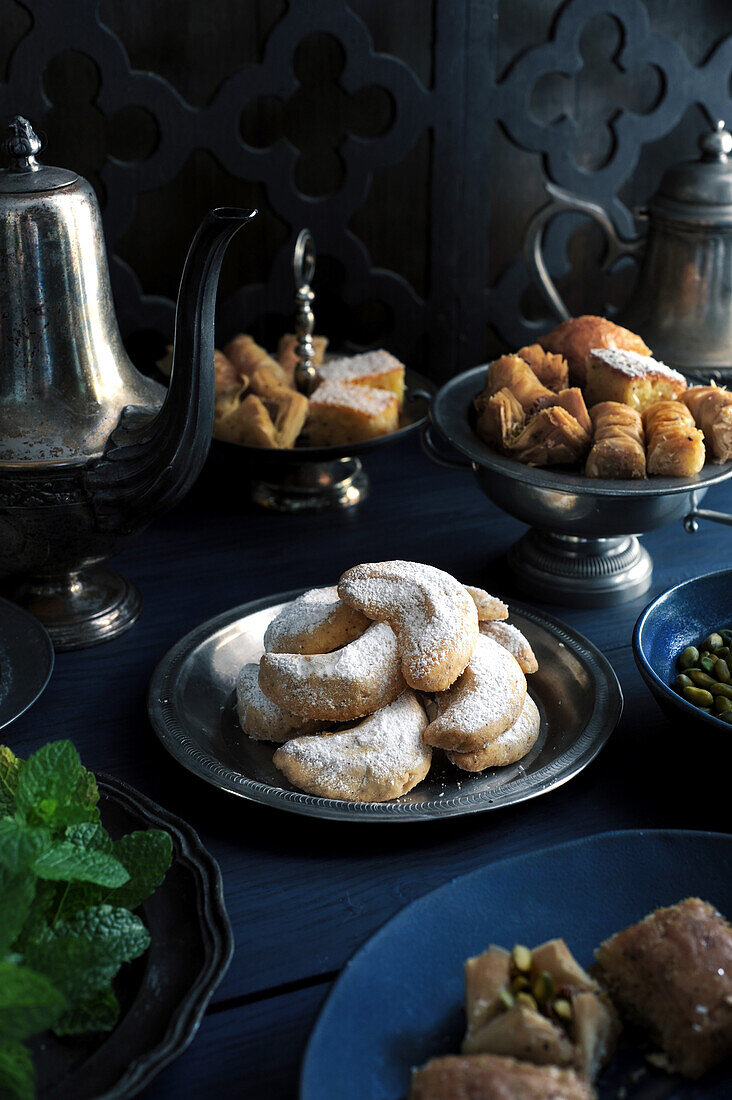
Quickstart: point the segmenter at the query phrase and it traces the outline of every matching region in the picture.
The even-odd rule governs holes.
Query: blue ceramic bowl
[[[671,685],[678,672],[675,659],[687,645],[697,645],[713,630],[732,626],[732,570],[724,570],[693,578],[667,590],[646,607],[637,621],[633,636],[633,651],[639,671],[665,714],[676,723],[683,719],[685,730],[706,728],[725,732],[732,743],[732,726],[715,717],[703,713],[677,693]]]

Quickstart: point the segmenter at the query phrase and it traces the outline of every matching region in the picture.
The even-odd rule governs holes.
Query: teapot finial
[[[699,146],[702,152],[702,161],[718,161],[722,163],[726,162],[728,156],[732,151],[732,135],[726,129],[726,124],[724,120],[718,120],[715,129],[704,133],[699,140]]]
[[[22,116],[18,115],[13,118],[8,125],[6,136],[2,142],[2,151],[10,159],[9,172],[34,172],[39,170],[41,166],[37,162],[35,158],[42,148],[42,143],[36,134],[30,122]]]

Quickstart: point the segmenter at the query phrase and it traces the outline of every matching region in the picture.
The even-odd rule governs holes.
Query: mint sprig
[[[0,1099],[33,1100],[35,1089],[32,1059],[23,1041],[51,1027],[58,1036],[113,1029],[120,1011],[112,984],[121,966],[146,952],[150,937],[136,909],[161,883],[173,858],[171,836],[160,830],[137,831],[113,841],[100,822],[97,785],[93,774],[84,768],[73,745],[68,740],[49,743],[23,762],[6,746],[0,745]]]

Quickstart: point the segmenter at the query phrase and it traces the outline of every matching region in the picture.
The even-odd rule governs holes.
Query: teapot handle
[[[602,266],[603,270],[608,268],[619,258],[624,255],[637,253],[644,247],[645,241],[643,237],[627,240],[619,236],[611,219],[602,206],[590,200],[581,198],[549,181],[544,186],[551,197],[549,202],[535,213],[527,224],[523,245],[523,253],[534,280],[551,309],[562,322],[571,316],[548,271],[543,257],[542,246],[545,226],[559,213],[569,210],[573,210],[589,215],[603,227],[608,239],[607,252]]]

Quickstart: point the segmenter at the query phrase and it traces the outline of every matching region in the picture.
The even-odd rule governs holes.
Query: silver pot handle
[[[472,463],[464,459],[459,460],[449,457],[443,453],[433,437],[433,424],[426,423],[422,426],[420,438],[423,452],[435,463],[444,468],[464,472],[469,471],[472,467]]]
[[[560,321],[567,320],[571,316],[552,279],[545,264],[542,249],[545,226],[558,214],[571,209],[589,215],[603,227],[608,239],[606,255],[602,265],[603,270],[609,268],[620,256],[638,253],[645,245],[644,237],[627,240],[620,237],[609,215],[599,204],[575,195],[551,182],[545,182],[545,188],[551,197],[549,202],[535,213],[527,224],[523,244],[523,253],[533,278],[548,304]]]
[[[707,520],[727,526],[732,526],[732,514],[725,513],[713,510],[695,508],[684,517],[683,524],[686,531],[691,534],[696,533],[699,528],[699,520]]]

